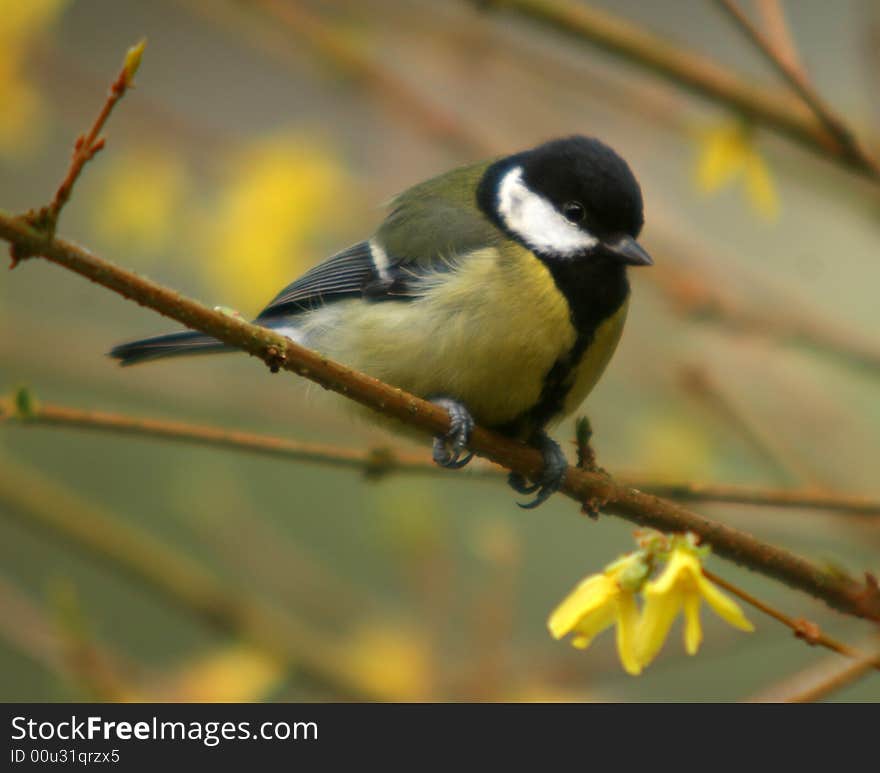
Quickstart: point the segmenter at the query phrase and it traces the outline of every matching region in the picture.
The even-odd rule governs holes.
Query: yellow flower
[[[388,621],[371,623],[355,629],[345,650],[340,666],[359,689],[381,700],[410,702],[423,701],[430,698],[432,683],[432,669],[430,644],[421,633],[414,628]]]
[[[644,591],[645,604],[637,635],[636,648],[637,659],[642,668],[651,662],[661,648],[678,613],[683,609],[685,618],[684,639],[686,651],[691,655],[696,654],[702,638],[699,610],[701,600],[705,600],[720,617],[733,626],[744,631],[754,631],[752,624],[746,619],[738,605],[712,584],[703,574],[700,559],[692,546],[680,542],[674,548],[664,570],[658,578],[645,584]]]
[[[741,176],[744,182],[747,198],[758,213],[771,220],[776,219],[779,212],[779,200],[769,169],[754,143],[752,130],[747,124],[736,122],[723,125],[703,133],[699,140],[700,147],[696,175],[697,186],[704,193],[713,193],[734,182]]]
[[[114,153],[102,170],[102,187],[96,196],[92,214],[93,227],[98,236],[111,246],[124,247],[141,255],[154,255],[168,248],[175,234],[180,232],[180,226],[185,210],[188,181],[185,166],[177,159],[163,149],[144,149],[133,152]]]
[[[637,675],[641,672],[641,665],[637,657],[635,648],[638,619],[636,592],[651,569],[643,552],[624,556],[606,567],[602,573],[585,578],[553,612],[548,621],[548,627],[554,638],[559,639],[573,632],[572,645],[581,649],[586,648],[599,633],[616,624],[617,646],[621,663],[628,674]]]
[[[17,0],[0,0],[0,106],[0,155],[14,158],[35,150],[43,133],[44,117],[44,104],[41,96],[29,77],[27,56],[41,36],[61,14],[68,0],[31,0],[24,2]]]
[[[317,140],[288,131],[256,140],[231,162],[227,184],[222,188],[216,208],[202,224],[197,252],[211,258],[203,261],[209,280],[223,299],[248,312],[255,311],[286,283],[313,262],[312,248],[317,235],[336,225],[340,211],[346,212],[350,203],[345,168],[330,147]]]

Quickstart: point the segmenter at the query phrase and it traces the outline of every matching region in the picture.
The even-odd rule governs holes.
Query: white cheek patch
[[[522,178],[523,172],[522,167],[515,167],[503,176],[498,191],[498,212],[507,227],[536,252],[567,257],[571,257],[598,244],[598,239],[580,229],[558,212],[548,200],[529,189]]]

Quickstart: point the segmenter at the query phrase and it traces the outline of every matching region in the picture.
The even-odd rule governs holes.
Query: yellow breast
[[[593,341],[587,349],[573,374],[572,386],[565,399],[563,413],[556,417],[556,421],[577,410],[586,397],[593,389],[606,368],[618,345],[627,315],[629,302],[627,298],[617,312],[600,324],[595,333]]]
[[[545,266],[523,247],[506,245],[503,252],[491,247],[468,255],[452,271],[438,272],[424,282],[422,298],[409,302],[368,303],[353,301],[334,304],[311,316],[306,337],[314,348],[392,384],[423,397],[446,395],[465,403],[478,423],[493,427],[512,421],[533,406],[540,396],[544,375],[575,342],[576,332],[571,323],[568,305]]]

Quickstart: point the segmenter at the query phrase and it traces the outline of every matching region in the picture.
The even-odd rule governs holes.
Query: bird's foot
[[[508,477],[508,484],[518,493],[527,495],[537,493],[534,499],[526,503],[518,503],[523,509],[534,509],[544,502],[561,487],[568,464],[561,447],[543,431],[536,437],[537,446],[542,453],[544,466],[540,478],[532,484],[527,483],[525,478],[518,473],[511,472]]]
[[[473,452],[467,452],[463,458],[462,453],[466,451],[475,422],[467,408],[461,403],[450,398],[438,397],[429,401],[445,409],[448,413],[450,418],[450,430],[444,435],[435,437],[433,441],[433,461],[440,466],[451,469],[460,469],[469,463],[473,456]]]

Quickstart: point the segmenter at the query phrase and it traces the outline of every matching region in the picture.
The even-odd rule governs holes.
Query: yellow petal
[[[574,629],[580,620],[586,615],[607,603],[617,591],[614,581],[603,575],[592,575],[581,582],[556,608],[551,614],[548,620],[548,627],[554,638],[559,639]]]
[[[695,655],[702,640],[702,634],[699,611],[701,596],[697,593],[691,592],[686,595],[684,599],[684,615],[685,619],[684,636],[685,647],[688,655]]]
[[[111,247],[128,250],[135,243],[140,256],[158,253],[167,248],[175,235],[179,235],[188,192],[186,169],[181,160],[173,157],[167,150],[145,148],[133,153],[114,153],[106,166],[102,167],[103,186],[97,195],[92,211],[93,227],[100,238],[107,241]]]
[[[683,594],[677,591],[662,593],[650,592],[646,590],[645,596],[646,600],[636,639],[636,653],[638,661],[643,667],[652,661],[662,647],[671,627],[673,621],[680,609],[683,602]]]
[[[591,611],[580,618],[573,630],[577,642],[576,646],[582,649],[586,648],[597,635],[613,625],[617,614],[616,603],[612,600]]]
[[[624,592],[619,595],[617,605],[617,620],[616,639],[619,657],[624,668],[630,675],[637,675],[641,673],[641,666],[636,651],[636,642],[639,620],[637,603],[634,594]]]
[[[753,151],[749,156],[745,169],[745,175],[746,191],[749,199],[755,210],[768,219],[773,220],[777,218],[779,213],[779,201],[775,186],[769,170],[763,159],[757,152]]]
[[[731,625],[741,630],[749,632],[754,631],[754,626],[744,615],[740,607],[731,599],[701,574],[698,579],[698,586],[700,595],[719,616]]]
[[[743,169],[745,165],[749,147],[742,129],[738,126],[724,126],[707,132],[702,139],[696,175],[697,186],[702,191],[708,193],[716,191],[731,182]]]
[[[689,578],[697,578],[701,576],[701,570],[699,560],[689,551],[682,549],[675,549],[661,574],[657,579],[646,584],[645,589],[646,594],[654,594],[663,595],[671,592],[678,583]]]

